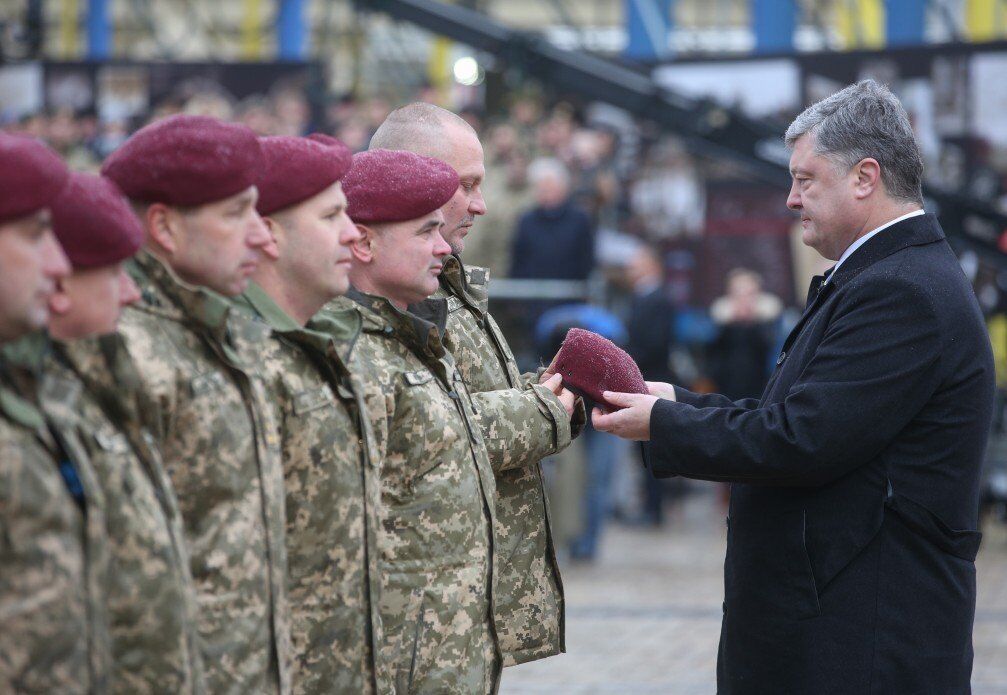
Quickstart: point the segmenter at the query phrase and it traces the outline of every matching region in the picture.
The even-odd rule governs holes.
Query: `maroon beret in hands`
[[[256,134],[244,125],[228,123],[206,116],[176,115],[149,124],[134,134],[118,149],[107,158],[101,172],[114,182],[128,198],[149,203],[158,202],[181,207],[191,207],[222,200],[238,193],[255,184],[262,174],[263,156]]]
[[[605,401],[602,394],[606,391],[647,394],[648,390],[640,370],[630,355],[609,340],[596,333],[578,328],[572,328],[568,332],[556,357],[555,369],[562,377],[565,387],[594,402],[606,410],[611,411],[622,408]]]
[[[397,222],[416,219],[437,210],[450,200],[458,188],[459,177],[452,167],[440,160],[406,151],[376,149],[354,155],[352,168],[343,181],[343,188],[347,197],[349,215],[354,222],[365,223]]]
[[[337,139],[319,133],[306,137],[275,136],[258,138],[265,158],[265,163],[258,184],[259,196],[256,210],[262,215],[268,215],[307,200],[343,178],[349,170],[352,162],[352,154],[347,146]]]
[[[14,220],[50,206],[68,180],[69,171],[58,155],[40,141],[24,136],[0,133],[0,221]]]
[[[110,180],[92,174],[72,173],[68,184],[52,206],[53,229],[73,268],[87,268],[114,264],[133,256],[142,244],[144,233],[140,222],[117,187]]]

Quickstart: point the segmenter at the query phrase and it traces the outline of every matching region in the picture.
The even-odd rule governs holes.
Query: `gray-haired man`
[[[374,134],[369,148],[408,150],[449,163],[459,175],[459,189],[442,210],[446,222],[441,234],[453,250],[445,260],[436,297],[447,298],[449,313],[444,343],[453,356],[461,374],[480,407],[481,425],[496,477],[494,557],[497,573],[495,592],[495,626],[505,667],[547,657],[564,651],[564,610],[562,586],[554,551],[539,460],[565,448],[582,423],[582,406],[572,409],[573,395],[561,389],[554,395],[529,375],[521,375],[506,340],[488,311],[488,270],[464,266],[461,261],[464,240],[476,218],[487,210],[479,188],[485,173],[482,147],[474,130],[456,114],[427,103],[412,103],[393,112]]]
[[[787,205],[801,216],[804,243],[838,263],[812,283],[807,309],[783,346],[775,371],[761,398],[732,402],[723,396],[695,394],[666,384],[651,384],[651,396],[615,394],[608,400],[630,407],[612,415],[594,414],[597,428],[645,441],[651,472],[660,477],[673,475],[733,482],[725,576],[725,599],[718,672],[720,695],[744,693],[968,693],[973,655],[971,637],[976,594],[974,561],[981,535],[977,530],[979,475],[992,413],[994,377],[991,349],[976,300],[934,216],[922,212],[920,152],[904,109],[886,88],[866,80],[808,108],[787,131],[793,182]]]

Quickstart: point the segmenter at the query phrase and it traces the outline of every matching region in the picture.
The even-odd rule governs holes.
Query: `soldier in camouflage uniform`
[[[286,592],[283,479],[275,422],[255,360],[269,329],[235,311],[222,295],[237,295],[245,289],[269,236],[255,210],[257,193],[254,184],[263,163],[261,150],[251,130],[204,117],[175,116],[144,127],[107,159],[102,172],[121,187],[140,212],[147,235],[146,245],[129,267],[141,291],[141,301],[125,310],[120,325],[126,351],[137,369],[145,422],[159,447],[181,509],[197,595],[199,637],[209,693],[289,692],[291,655]]]
[[[491,693],[498,687],[500,664],[492,612],[494,482],[491,468],[469,395],[439,337],[447,314],[444,301],[422,302],[437,287],[436,273],[449,250],[439,233],[443,218],[437,209],[457,188],[457,175],[441,162],[407,153],[381,151],[358,154],[343,186],[362,237],[350,244],[354,255],[351,276],[355,289],[322,312],[356,306],[364,312],[363,332],[357,340],[351,368],[364,370],[365,399],[377,444],[380,463],[382,509],[378,543],[382,576],[380,604],[383,632],[379,658],[390,669],[396,693]]]
[[[105,580],[103,501],[98,487],[62,440],[61,431],[46,421],[39,406],[40,353],[12,343],[44,327],[48,320],[48,303],[57,283],[71,269],[53,234],[48,208],[67,182],[68,172],[55,154],[35,141],[0,134],[0,599],[0,692],[49,693],[84,693],[105,691],[109,657],[102,585]]]
[[[328,302],[348,289],[349,243],[359,235],[346,214],[346,200],[339,181],[350,167],[351,152],[340,142],[288,137],[260,138],[267,163],[260,187],[258,209],[274,236],[254,280],[237,302],[271,327],[273,336],[260,351],[259,364],[277,408],[285,481],[291,627],[295,657],[292,684],[297,693],[389,693],[393,687],[376,676],[374,667],[375,635],[381,630],[377,606],[380,589],[376,538],[380,500],[379,462],[373,455],[374,440],[363,402],[359,374],[347,368],[361,329],[360,313],[353,309],[312,318]]]
[[[139,299],[137,289],[123,268],[123,261],[138,251],[143,239],[142,227],[119,192],[106,180],[87,174],[72,174],[70,183],[52,208],[54,230],[73,267],[73,273],[61,282],[51,303],[50,335],[54,338],[45,365],[41,400],[48,416],[60,424],[68,442],[85,456],[104,497],[109,556],[108,580],[105,585],[112,655],[109,691],[115,693],[203,693],[202,669],[197,650],[195,596],[177,501],[152,438],[140,425],[139,404],[135,398],[136,374],[123,351],[120,337],[113,334],[122,307]]]
[[[369,147],[411,151],[444,160],[458,172],[461,185],[443,209],[445,220],[444,237],[453,252],[445,261],[437,297],[447,299],[449,311],[444,342],[475,399],[487,398],[499,407],[511,403],[510,416],[497,416],[481,423],[490,450],[506,452],[502,458],[493,457],[496,474],[497,616],[498,636],[506,667],[565,652],[564,602],[562,584],[554,548],[540,460],[565,448],[585,423],[584,405],[578,401],[576,408],[561,409],[557,397],[537,385],[541,378],[520,374],[512,350],[488,310],[489,270],[465,266],[461,262],[464,240],[476,217],[487,210],[479,189],[485,172],[481,145],[473,129],[455,114],[430,104],[414,103],[393,112],[373,136]],[[496,408],[486,407],[483,412],[496,413]],[[527,406],[537,400],[537,410]]]

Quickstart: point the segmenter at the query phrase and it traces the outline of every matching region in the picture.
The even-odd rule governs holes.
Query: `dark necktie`
[[[834,268],[831,268],[822,275],[816,275],[811,280],[807,296],[806,304],[806,308],[810,306],[816,299],[823,285],[833,272]]]

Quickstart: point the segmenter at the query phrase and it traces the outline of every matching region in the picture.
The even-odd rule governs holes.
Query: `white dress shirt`
[[[832,271],[823,283],[823,285],[827,283],[839,268],[844,261],[866,242],[887,228],[907,219],[925,214],[925,210],[921,209],[903,215],[884,224],[872,230],[852,243],[844,252],[833,268]]]

